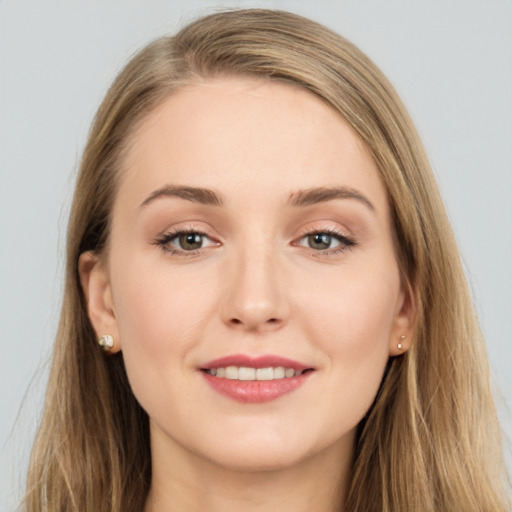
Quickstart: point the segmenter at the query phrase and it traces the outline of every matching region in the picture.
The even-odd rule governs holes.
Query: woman
[[[172,37],[158,40],[136,55],[114,82],[97,114],[83,158],[69,224],[66,287],[43,421],[34,447],[28,483],[27,510],[85,510],[140,511],[177,510],[462,511],[507,510],[498,426],[489,387],[486,357],[451,230],[425,155],[411,122],[391,86],[371,62],[349,42],[313,22],[288,13],[260,10],[223,12],[197,20]]]

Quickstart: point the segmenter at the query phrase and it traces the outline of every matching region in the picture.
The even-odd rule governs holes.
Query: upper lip
[[[276,355],[264,355],[255,357],[243,354],[233,354],[213,360],[201,366],[201,369],[207,369],[224,368],[230,366],[256,368],[280,367],[291,368],[298,371],[303,371],[312,368],[297,361]]]

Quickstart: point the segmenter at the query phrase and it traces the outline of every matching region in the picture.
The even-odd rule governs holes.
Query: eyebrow
[[[295,207],[303,207],[338,199],[352,199],[358,201],[366,206],[374,212],[376,211],[374,206],[371,201],[358,191],[348,187],[339,186],[337,187],[321,187],[308,189],[296,192],[291,194],[288,203]]]
[[[335,187],[322,187],[312,188],[295,192],[290,195],[288,202],[292,207],[303,207],[326,202],[338,199],[354,199],[367,206],[370,210],[375,211],[374,205],[362,194],[356,190],[348,187],[339,186]],[[179,198],[204,205],[213,206],[224,206],[225,202],[224,198],[219,194],[211,189],[196,187],[169,185],[165,185],[151,193],[141,204],[138,208],[143,208],[152,202],[160,198]]]
[[[222,196],[210,189],[185,186],[166,185],[152,192],[141,204],[138,208],[142,208],[146,206],[157,199],[166,197],[171,198],[179,198],[204,205],[217,206],[223,206],[225,202]]]

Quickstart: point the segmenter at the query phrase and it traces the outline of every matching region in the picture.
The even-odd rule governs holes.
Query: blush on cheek
[[[116,315],[124,353],[128,351],[135,357],[147,357],[156,366],[161,366],[161,362],[174,356],[178,359],[187,353],[187,348],[195,344],[199,337],[198,333],[209,316],[209,309],[212,309],[212,300],[208,300],[208,294],[189,293],[195,290],[188,279],[184,284],[179,276],[171,275],[168,269],[151,268],[138,273],[126,273],[133,277],[119,281]]]

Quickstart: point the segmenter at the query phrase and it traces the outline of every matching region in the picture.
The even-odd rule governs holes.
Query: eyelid
[[[345,233],[340,228],[329,226],[312,226],[303,229],[298,237],[293,240],[292,245],[301,247],[311,252],[314,256],[329,255],[340,253],[357,245],[357,243],[353,236]],[[318,249],[309,248],[304,245],[300,244],[303,239],[314,234],[326,234],[336,239],[340,244],[332,248],[322,250]]]
[[[203,229],[192,226],[185,227],[175,227],[162,232],[157,236],[153,242],[153,244],[159,246],[163,251],[173,255],[184,256],[194,256],[209,248],[222,245],[221,243]],[[169,244],[169,243],[182,235],[186,235],[187,234],[196,234],[207,239],[212,243],[193,250],[184,250]]]
[[[152,243],[160,247],[164,252],[179,256],[195,256],[213,247],[217,247],[224,244],[201,227],[190,225],[181,227],[180,225],[168,229],[158,234]],[[356,242],[352,235],[349,235],[338,227],[321,225],[313,226],[315,225],[302,228],[300,234],[292,240],[291,245],[302,248],[315,256],[330,255],[342,252],[356,245]],[[203,245],[196,249],[185,250],[171,244],[171,242],[186,234],[196,234],[208,240],[207,245]],[[302,239],[317,234],[324,234],[334,238],[337,242],[336,246],[323,249],[309,247],[302,243]]]

